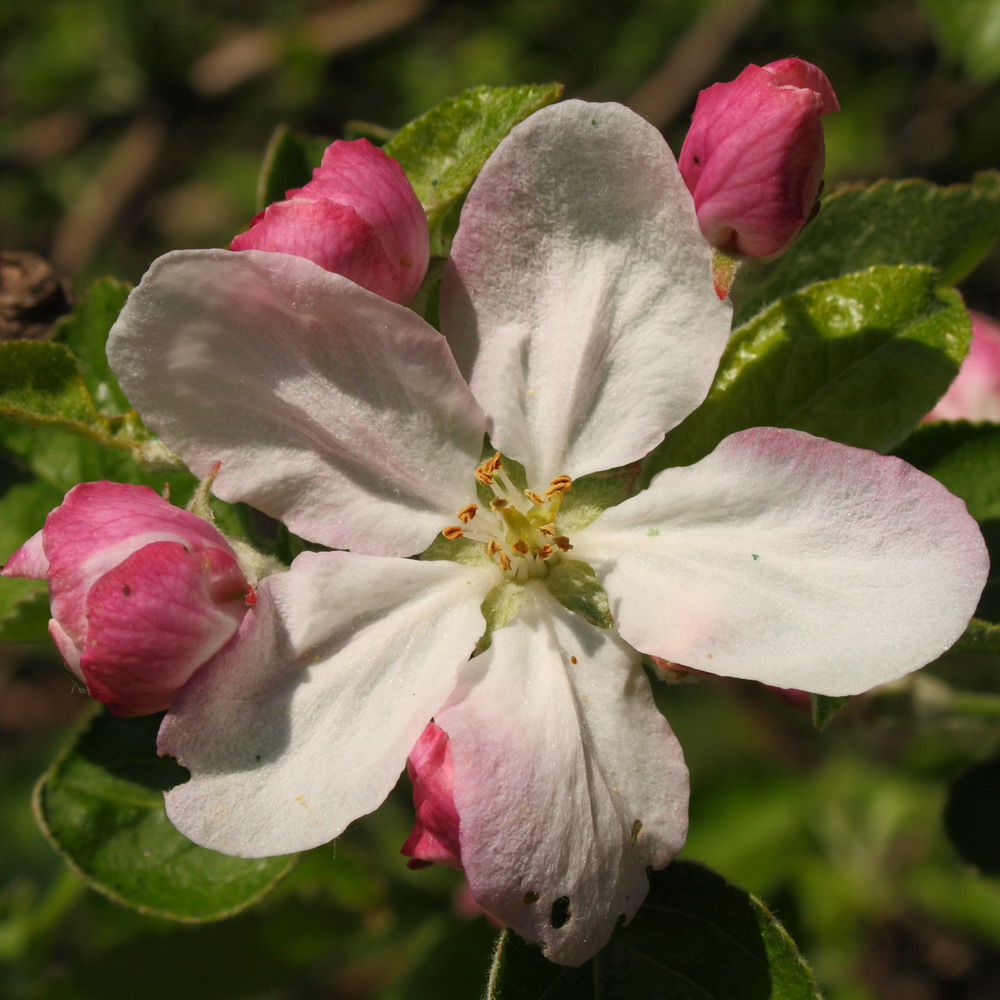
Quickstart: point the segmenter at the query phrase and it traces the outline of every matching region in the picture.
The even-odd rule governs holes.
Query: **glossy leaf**
[[[173,760],[156,757],[155,740],[160,716],[117,719],[103,712],[95,716],[43,777],[36,790],[36,816],[49,839],[66,861],[93,889],[142,912],[188,921],[212,920],[235,913],[262,897],[293,866],[294,856],[245,861],[192,845],[167,821],[161,793],[186,778],[186,773]]]
[[[992,171],[979,174],[972,183],[940,187],[921,180],[885,181],[843,188],[827,196],[817,217],[804,228],[788,253],[772,262],[745,261],[737,275],[730,293],[736,309],[734,324],[740,326],[772,302],[812,284],[880,265],[923,265],[940,270],[939,282],[953,285],[968,274],[1000,237],[1000,173]]]
[[[694,462],[709,453],[727,435],[752,426],[790,427],[855,446],[887,451],[900,443],[947,389],[967,350],[970,334],[968,315],[957,292],[937,289],[934,271],[919,267],[880,267],[817,284],[780,301],[733,334],[722,358],[714,384],[702,405],[671,433],[647,461],[647,471]]]
[[[606,947],[579,969],[549,964],[537,947],[526,944],[507,929],[501,933],[489,978],[485,1000],[685,1000],[814,1000],[820,996],[813,976],[784,928],[759,900],[706,867],[690,861],[678,861],[651,876],[650,894],[630,925],[619,927]]]
[[[534,112],[558,99],[563,91],[560,83],[539,86],[475,87],[446,100],[402,128],[383,147],[386,153],[400,162],[426,211],[431,232],[433,253],[445,252],[451,235],[447,223],[492,151],[514,126]]]

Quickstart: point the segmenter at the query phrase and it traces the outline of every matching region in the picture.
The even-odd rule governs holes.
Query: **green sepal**
[[[786,930],[758,898],[731,884],[706,866],[690,861],[676,861],[662,871],[651,873],[649,895],[630,924],[617,927],[609,943],[592,959],[575,969],[547,962],[538,948],[525,943],[507,928],[499,935],[484,1000],[689,1000],[695,998],[821,1000],[815,979]]]
[[[186,779],[186,772],[170,759],[156,756],[156,734],[161,716],[117,719],[102,710],[93,716],[38,782],[35,794],[35,815],[44,833],[72,870],[96,891],[141,912],[184,921],[208,921],[232,915],[265,895],[294,864],[295,856],[249,860],[231,857],[192,844],[171,825],[164,811],[163,792]]]
[[[472,655],[479,655],[491,646],[493,633],[507,625],[516,615],[523,601],[524,589],[523,584],[504,578],[488,592],[481,606],[481,611],[486,622],[486,630],[477,642]]]
[[[398,131],[382,149],[400,162],[427,214],[433,254],[446,255],[457,221],[457,212],[470,186],[495,148],[514,126],[537,110],[557,100],[564,90],[560,84],[504,87],[475,87],[442,102]]]
[[[607,596],[594,571],[587,563],[565,556],[561,557],[549,567],[545,582],[552,596],[567,609],[580,615],[598,628],[609,629],[615,627]]]
[[[729,292],[735,307],[734,326],[742,325],[768,305],[811,284],[883,265],[927,266],[937,270],[941,284],[955,284],[968,275],[1000,237],[1000,172],[988,171],[977,175],[972,183],[941,187],[922,180],[883,181],[838,189],[824,198],[819,215],[803,229],[791,249],[774,261],[745,260]]]
[[[571,489],[564,493],[556,524],[560,533],[569,536],[583,529],[605,510],[619,504],[636,493],[640,485],[641,468],[638,462],[623,468],[592,474],[573,480]]]
[[[813,726],[818,730],[825,729],[834,716],[838,714],[850,699],[850,696],[830,696],[811,694],[811,709]]]
[[[900,443],[947,390],[967,352],[971,334],[967,312],[957,292],[937,288],[936,274],[926,267],[879,267],[817,284],[784,298],[732,334],[706,400],[646,459],[646,476],[669,466],[692,464],[712,451],[725,436],[752,426],[791,427],[855,446],[886,452]]]

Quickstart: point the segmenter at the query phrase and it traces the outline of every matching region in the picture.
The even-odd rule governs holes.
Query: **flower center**
[[[561,551],[567,551],[572,547],[567,537],[556,533],[555,521],[565,493],[573,487],[569,476],[558,476],[542,491],[527,489],[520,492],[502,467],[501,456],[498,452],[478,466],[475,472],[477,482],[492,489],[494,497],[486,508],[472,502],[456,514],[460,524],[444,528],[441,533],[450,540],[466,538],[482,544],[488,557],[496,561],[505,574],[519,581],[546,575],[546,561]]]

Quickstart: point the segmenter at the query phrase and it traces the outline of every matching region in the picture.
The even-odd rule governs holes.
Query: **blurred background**
[[[827,185],[881,177],[922,176],[939,183],[959,183],[1000,163],[1000,1],[988,0],[378,0],[46,0],[0,6],[0,250],[31,250],[50,260],[72,292],[103,273],[136,282],[152,258],[170,249],[224,245],[252,219],[260,157],[276,124],[335,138],[357,121],[393,129],[469,85],[562,81],[568,96],[624,102],[658,125],[678,151],[698,89],[733,77],[745,66],[797,54],[828,73],[844,110],[827,118]],[[942,815],[951,782],[998,751],[996,703],[953,716],[932,671],[894,691],[852,706],[823,735],[813,732],[806,711],[757,686],[712,681],[659,689],[663,706],[685,747],[693,775],[692,835],[687,852],[764,898],[799,942],[831,1000],[996,1000],[1000,995],[1000,888],[964,863],[945,838]],[[397,851],[411,823],[407,789],[329,848],[312,852],[262,905],[220,924],[190,927],[127,911],[83,888],[45,842],[29,814],[31,788],[86,705],[47,646],[27,646],[0,656],[0,992],[3,999],[112,1000],[131,996],[277,1000],[480,996],[494,931],[482,917],[468,915],[457,874],[437,868],[409,873]],[[1000,315],[1000,257],[995,250],[962,288],[970,305]],[[936,673],[950,679],[972,666],[949,660]]]

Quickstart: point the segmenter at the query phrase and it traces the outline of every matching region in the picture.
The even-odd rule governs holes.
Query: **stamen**
[[[475,516],[478,509],[478,504],[471,503],[458,512],[457,517],[462,524],[468,524]]]
[[[475,472],[475,478],[481,483],[485,485],[492,485],[494,473],[501,467],[501,458],[499,452],[495,452],[493,457],[482,462],[477,468]]]
[[[513,544],[512,548],[521,555],[527,555],[529,551],[529,546],[523,539],[519,539]]]
[[[553,539],[553,543],[563,551],[567,551],[573,547],[567,536],[559,536],[554,538]]]
[[[543,561],[553,554],[554,548],[549,544],[545,544],[536,550],[536,556]]]
[[[540,534],[541,534],[545,537],[553,538],[555,531],[555,527],[554,522],[540,526],[538,529]]]
[[[484,548],[488,557],[491,558],[500,552],[500,546],[496,539],[490,539]]]
[[[505,572],[509,572],[511,568],[511,562],[509,558],[502,550],[498,550],[497,555],[499,561],[502,569]]]
[[[524,489],[524,494],[532,503],[540,506],[546,502],[546,498],[534,491],[529,489]]]
[[[464,534],[463,530],[460,526],[454,525],[456,526],[449,526],[443,529],[441,533],[446,539],[453,540],[461,538]]]
[[[560,475],[553,479],[550,484],[549,488],[544,491],[546,496],[551,496],[555,493],[565,493],[572,489],[572,479],[567,475]]]
[[[491,500],[490,507],[492,511],[499,511],[508,508],[510,505],[508,501],[505,497],[499,496],[492,501]]]

